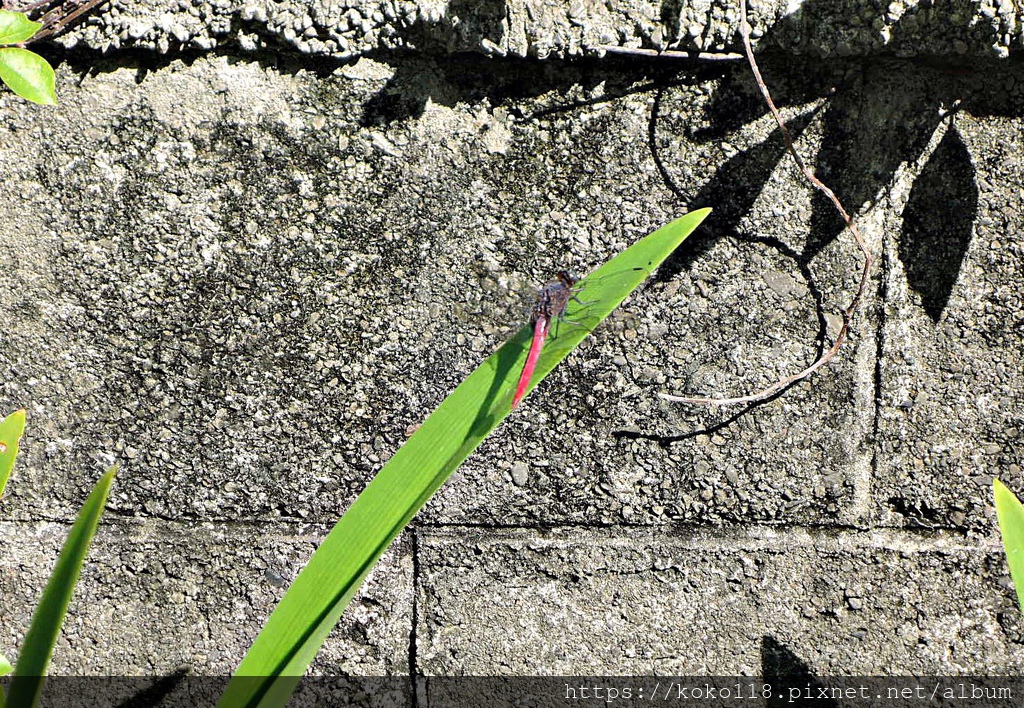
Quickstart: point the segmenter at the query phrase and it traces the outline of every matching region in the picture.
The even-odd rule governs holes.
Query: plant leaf
[[[10,414],[0,423],[0,497],[1,499],[19,450],[19,443],[25,429],[25,410],[21,409]]]
[[[36,103],[46,105],[56,105],[55,76],[53,69],[41,56],[23,48],[9,47],[0,49],[0,78],[10,89],[23,98]]]
[[[10,674],[13,669],[13,667],[1,653],[0,655],[0,677]],[[0,686],[0,708],[5,708],[5,694],[2,686]]]
[[[994,479],[994,497],[998,523],[1002,537],[1011,577],[1015,587],[1019,605],[1024,613],[1024,507],[1015,495],[999,479]]]
[[[36,34],[38,30],[42,28],[42,23],[32,21],[23,13],[6,10],[0,10],[0,45],[16,44],[26,41]]]
[[[109,491],[117,471],[115,465],[102,475],[87,499],[73,524],[36,609],[30,626],[19,654],[14,676],[7,695],[10,708],[31,708],[37,704],[48,666],[76,584],[104,508]]]
[[[319,547],[284,596],[241,663],[218,705],[223,707],[283,705],[369,571],[399,533],[454,470],[509,413],[512,394],[527,353],[532,327],[527,326],[487,359],[448,396],[375,476]],[[580,283],[589,301],[585,307],[574,302],[566,317],[581,323],[581,327],[566,327],[545,346],[533,378],[539,381],[678,246],[711,211],[704,208],[672,222],[621,253]]]

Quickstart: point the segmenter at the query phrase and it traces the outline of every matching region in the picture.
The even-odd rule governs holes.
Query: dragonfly
[[[562,317],[571,299],[580,302],[576,297],[574,287],[577,281],[568,271],[561,270],[556,273],[556,278],[543,287],[533,308],[532,313],[534,332],[528,355],[511,403],[511,408],[515,408],[524,396],[539,359],[553,319]]]

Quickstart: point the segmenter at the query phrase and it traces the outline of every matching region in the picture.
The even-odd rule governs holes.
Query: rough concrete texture
[[[60,41],[66,46],[83,45],[106,52],[134,48],[167,54],[185,50],[207,51],[216,47],[245,53],[282,48],[304,54],[345,59],[378,51],[409,49],[431,52],[475,52],[498,56],[560,58],[596,55],[618,48],[719,52],[740,47],[738,3],[721,0],[321,0],[294,2],[275,0],[143,0],[136,2],[112,0],[88,25]],[[1021,48],[1021,9],[1011,0],[764,0],[749,0],[753,38],[765,47],[824,57],[872,56],[1005,57]]]
[[[983,665],[994,674],[1017,675],[1024,666],[1024,651],[1019,643],[1021,621],[1003,587],[990,573],[1001,562],[998,546],[984,549],[941,534],[926,540],[902,534],[824,534],[802,531],[664,535],[648,532],[631,534],[565,531],[430,535],[422,546],[425,569],[420,580],[419,661],[425,673],[487,675],[762,675],[765,644],[801,648],[800,659],[808,665],[850,675],[966,675]],[[933,596],[928,588],[952,582],[966,596]],[[475,618],[469,626],[456,621],[464,613]]]
[[[213,675],[229,675],[259,628],[326,532],[323,527],[269,526],[256,536],[250,529],[199,524],[173,525],[149,520],[100,529],[91,553],[98,561],[85,565],[72,612],[53,658],[52,674],[70,676],[128,676],[171,675],[180,671]],[[388,551],[325,644],[311,670],[328,675],[407,673],[412,615],[408,597],[413,590],[410,545],[403,537]],[[0,526],[5,542],[0,564],[0,594],[3,598],[3,621],[0,625],[0,641],[7,650],[20,644],[66,534],[66,526],[50,523],[28,525],[5,522]]]
[[[713,111],[714,85],[654,87],[625,69],[567,68],[405,60],[398,69],[365,59],[322,80],[301,72],[293,83],[269,69],[219,58],[155,72],[135,95],[130,70],[103,72],[65,102],[68,124],[40,137],[34,178],[51,197],[49,222],[29,247],[33,260],[50,263],[52,282],[30,285],[26,274],[9,295],[26,313],[13,328],[19,356],[7,385],[13,400],[30,400],[47,446],[26,446],[25,481],[8,500],[11,516],[70,515],[99,457],[126,461],[112,500],[123,512],[177,520],[334,520],[418,421],[523,320],[533,286],[561,265],[583,273],[679,212],[672,187],[729,171],[728,156],[761,149],[778,158],[780,146],[766,118],[733,132],[728,142],[679,140],[679,110]],[[514,416],[454,478],[427,513],[432,521],[543,523],[653,523],[719,520],[858,521],[866,512],[872,377],[854,364],[876,350],[870,329],[862,331],[827,376],[723,426],[734,414],[665,404],[657,391],[719,392],[761,386],[812,361],[820,326],[807,280],[829,304],[844,296],[856,268],[856,252],[842,239],[832,240],[804,270],[792,260],[808,237],[812,199],[788,163],[756,165],[777,172],[777,187],[740,196],[709,186],[691,193],[699,204],[723,204],[709,234],[684,251],[553,378],[560,390],[541,416]],[[777,242],[761,244],[719,238],[742,197]],[[803,106],[801,147],[815,148],[817,127]],[[661,116],[653,137],[663,176],[644,138],[655,103]],[[88,137],[71,129],[88,112]],[[529,96],[501,99],[530,83]]]
[[[116,459],[124,465],[53,669],[66,673],[229,672],[316,541],[429,411],[525,320],[532,288],[563,266],[583,274],[678,214],[705,205],[716,212],[664,267],[553,374],[443,487],[369,584],[312,670],[319,673],[756,673],[768,639],[813,673],[1020,672],[1022,634],[992,528],[991,477],[1020,489],[1021,213],[1023,71],[1014,60],[987,59],[1020,42],[1013,5],[966,3],[872,4],[859,25],[839,20],[862,4],[755,4],[762,67],[802,152],[854,212],[878,261],[849,341],[829,368],[762,405],[719,410],[665,403],[656,393],[731,395],[755,390],[812,362],[856,287],[860,257],[830,206],[803,182],[744,65],[598,54],[597,44],[717,50],[735,48],[735,11],[707,3],[432,3],[378,9],[375,2],[321,11],[188,5],[169,8],[112,6],[84,28],[58,74],[59,108],[47,111],[3,95],[0,255],[0,405],[29,409],[24,451],[0,509],[0,652],[15,656],[60,537],[55,522],[69,522],[100,471]]]
[[[925,527],[934,523],[976,527],[984,517],[991,477],[1020,478],[1022,407],[1020,402],[1022,318],[1020,274],[1024,265],[1024,253],[1016,236],[1024,206],[1024,139],[1017,121],[1005,115],[959,116],[953,127],[934,137],[927,162],[895,190],[883,256],[887,264],[880,410],[878,479],[873,489],[881,506]],[[902,223],[892,216],[902,210]]]

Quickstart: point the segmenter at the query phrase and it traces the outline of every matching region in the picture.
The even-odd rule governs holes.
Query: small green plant
[[[280,602],[241,663],[218,705],[224,708],[284,705],[314,656],[371,569],[391,543],[447,478],[510,412],[513,392],[525,361],[533,327],[527,326],[487,359],[448,396],[375,476],[319,547]],[[604,319],[706,218],[710,209],[701,209],[670,223],[624,251],[579,283],[587,303],[571,302],[564,316],[581,326],[563,327],[544,347],[530,383],[531,390]]]
[[[31,21],[26,14],[7,10],[0,10],[0,80],[19,96],[36,103],[46,105],[56,105],[55,82],[55,74],[52,68],[44,58],[35,53],[24,48],[24,43],[33,38],[43,27],[43,23]]]
[[[0,677],[14,672],[5,700],[4,692],[0,689],[0,708],[29,708],[33,708],[38,702],[46,672],[83,564],[98,525],[116,470],[116,465],[101,476],[76,518],[37,606],[14,667],[0,654]],[[0,495],[11,471],[25,424],[25,411],[20,409],[0,422]]]
[[[1,500],[19,449],[19,443],[24,431],[25,423],[25,410],[21,409],[7,416],[0,424],[0,498]]]
[[[994,497],[997,514],[997,519],[1003,542],[1011,577],[1015,587],[1019,605],[1024,613],[1024,507],[1015,495],[998,479],[994,479]]]

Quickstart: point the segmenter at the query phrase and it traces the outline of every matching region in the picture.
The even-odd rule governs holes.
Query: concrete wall
[[[854,290],[860,257],[831,207],[801,180],[743,62],[624,56],[606,46],[737,52],[736,8],[715,2],[232,2],[112,4],[62,41],[56,110],[1,96],[0,278],[0,405],[28,408],[29,424],[19,464],[0,508],[0,651],[14,657],[69,521],[106,464],[124,465],[52,667],[60,674],[228,674],[318,541],[405,437],[461,379],[525,320],[531,289],[564,266],[583,274],[669,219],[702,205],[716,212],[655,277],[560,367],[446,484],[387,555],[320,655],[313,671],[328,674],[759,674],[769,645],[815,674],[1021,673],[1024,627],[1005,570],[990,501],[993,476],[1021,489],[1022,207],[1024,203],[1024,75],[1019,11],[1010,2],[758,3],[752,8],[762,68],[803,154],[855,214],[878,260],[850,341],[828,369],[762,406],[714,410],[663,402],[657,392],[730,395],[752,391],[808,364]]]

